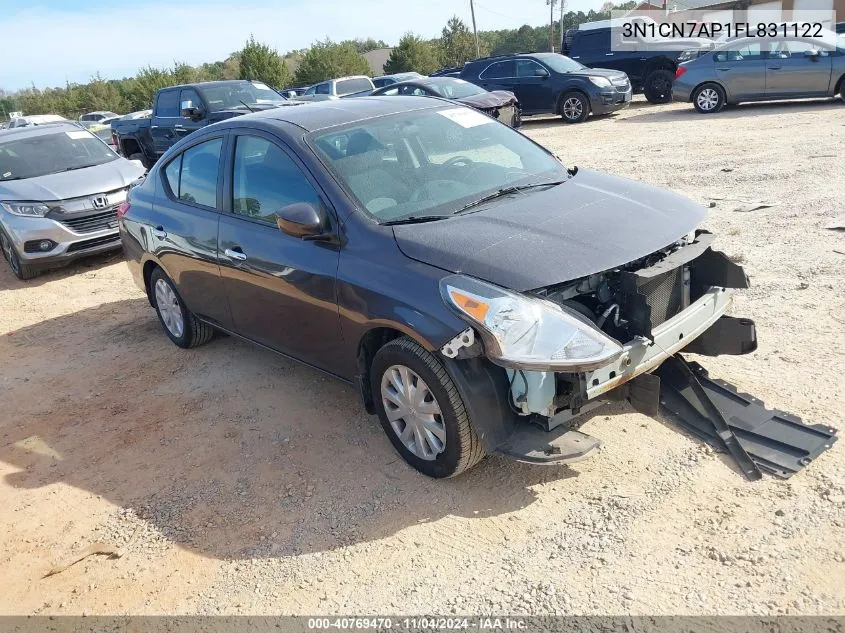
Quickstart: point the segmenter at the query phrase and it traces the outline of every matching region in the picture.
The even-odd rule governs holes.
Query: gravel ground
[[[374,418],[363,413],[351,389],[296,364],[228,337],[188,352],[170,344],[118,256],[89,260],[23,284],[0,265],[0,391],[4,415],[0,416],[0,610],[5,614],[315,613],[706,614],[845,614],[845,458],[839,445],[790,480],[744,481],[728,459],[660,419],[647,418],[620,404],[601,408],[582,428],[604,442],[599,455],[570,467],[533,467],[493,457],[456,480],[433,481],[416,474],[395,454]],[[753,355],[703,360],[711,373],[809,421],[842,427],[845,235],[821,227],[842,212],[843,104],[829,101],[742,106],[705,118],[686,105],[649,106],[639,101],[622,114],[567,127],[554,118],[528,121],[523,130],[570,164],[595,168],[676,190],[713,207],[705,226],[718,234],[718,246],[744,263],[754,287],[738,296],[733,313],[756,319],[761,346]],[[126,547],[122,558],[93,556],[48,579],[41,576],[97,541]],[[753,211],[734,211],[748,202],[774,205]]]

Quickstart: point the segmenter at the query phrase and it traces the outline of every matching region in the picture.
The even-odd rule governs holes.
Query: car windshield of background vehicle
[[[529,184],[564,180],[569,176],[562,164],[551,155],[519,133],[477,111],[462,106],[419,112],[395,114],[325,131],[311,137],[311,142],[352,194],[366,213],[380,223],[421,216],[450,216],[470,202],[505,188]]]
[[[550,54],[542,56],[541,61],[557,73],[566,73],[581,70],[585,68],[582,64],[566,56],[558,54]]]
[[[284,103],[285,99],[266,85],[258,81],[252,82],[224,84],[203,87],[203,93],[211,112],[230,109],[244,109],[248,106],[261,105],[278,105]]]
[[[79,169],[102,164],[117,160],[118,156],[106,145],[87,131],[82,129],[78,129],[11,140],[0,144],[0,181],[19,180]]]
[[[459,99],[484,93],[486,91],[471,83],[456,78],[455,80],[447,82],[433,82],[425,84],[428,88],[432,90],[442,97],[452,99]]]

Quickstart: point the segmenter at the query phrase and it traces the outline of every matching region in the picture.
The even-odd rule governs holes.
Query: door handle
[[[186,128],[185,128],[181,126],[174,126],[173,129],[174,131],[179,132],[183,132],[187,131]]]
[[[151,125],[150,128],[153,129],[157,129],[160,127],[157,125]]]
[[[783,67],[768,67],[769,70],[779,70]]]
[[[732,69],[728,67],[727,68],[723,67],[720,67],[716,69],[720,71],[726,72],[730,70]]]
[[[165,239],[168,233],[162,228],[164,227],[160,225],[156,227],[152,230],[153,236],[159,239]]]
[[[612,52],[604,54],[607,56],[612,56],[615,54]]]
[[[248,257],[240,249],[240,247],[236,247],[237,250],[231,249],[224,249],[224,255],[228,258],[239,261],[245,261]]]

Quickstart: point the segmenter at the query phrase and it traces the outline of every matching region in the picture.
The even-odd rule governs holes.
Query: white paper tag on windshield
[[[271,90],[270,89],[266,84],[258,81],[251,81],[251,84],[255,87],[259,89]]]
[[[76,140],[87,138],[91,136],[89,132],[82,130],[77,131],[69,131],[65,134],[70,138]]]
[[[451,120],[465,128],[469,128],[494,122],[494,120],[479,112],[468,108],[456,108],[452,109],[440,110],[437,113]]]

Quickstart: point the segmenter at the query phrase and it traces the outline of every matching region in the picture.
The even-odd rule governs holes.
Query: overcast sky
[[[0,88],[11,91],[34,83],[39,88],[73,82],[87,82],[98,70],[105,79],[131,76],[143,65],[165,66],[179,60],[193,65],[222,59],[241,47],[250,34],[278,49],[280,54],[328,37],[334,40],[371,37],[393,43],[408,29],[426,37],[437,37],[448,18],[455,13],[470,25],[469,0],[331,0],[323,3],[312,0],[190,0],[152,1],[101,0],[1,0],[0,35],[3,51],[0,63]],[[549,10],[545,0],[476,0],[476,17],[479,30],[514,28],[526,23],[536,25],[548,22]],[[567,0],[566,10],[599,9],[603,0]]]

